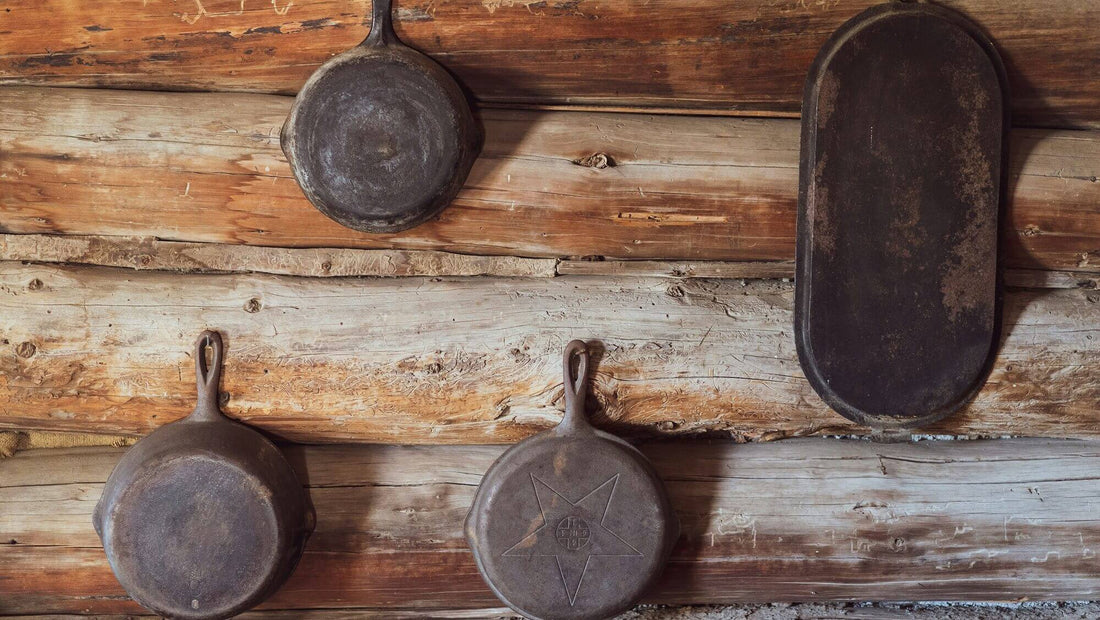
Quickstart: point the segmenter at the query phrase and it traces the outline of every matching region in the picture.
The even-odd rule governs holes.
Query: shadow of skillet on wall
[[[971,399],[984,383],[996,351],[999,330],[998,223],[1003,198],[1008,99],[1004,69],[994,47],[973,23],[955,12],[925,3],[891,3],[870,8],[843,25],[821,49],[808,75],[803,109],[796,272],[795,334],[800,363],[815,391],[837,412],[858,423],[884,430],[924,426],[953,413]]]
[[[293,572],[315,523],[313,508],[292,467],[276,447],[257,431],[224,416],[218,407],[223,344],[219,333],[208,331],[200,335],[195,352],[199,398],[195,410],[187,417],[159,428],[129,449],[109,476],[93,515],[93,524],[102,541],[110,566],[127,593],[142,605],[166,617],[200,619],[227,618],[255,606],[272,594]]]
[[[435,216],[449,204],[463,184],[482,145],[482,133],[458,84],[439,64],[399,42],[392,25],[391,0],[374,1],[372,31],[361,44],[323,64],[303,86],[282,129],[281,142],[296,179],[310,202],[327,216],[345,226],[367,232],[395,232],[411,228]]]

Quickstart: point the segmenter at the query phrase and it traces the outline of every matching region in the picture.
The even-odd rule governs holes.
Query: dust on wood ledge
[[[279,131],[290,105],[290,98],[266,95],[127,92],[77,89],[9,88],[0,92],[0,228],[9,233],[155,237],[163,240],[313,248],[390,248],[555,258],[593,256],[649,260],[790,261],[794,256],[799,130],[798,121],[598,113],[483,110],[487,144],[457,200],[437,219],[400,234],[371,235],[344,228],[313,209],[296,184],[279,147]],[[1008,268],[1096,272],[1100,251],[1100,131],[1016,130],[1013,134],[1007,209],[1002,238]]]
[[[827,408],[809,387],[798,365],[792,333],[793,286],[785,282],[623,277],[330,279],[231,274],[177,274],[88,267],[0,264],[0,401],[13,404],[0,413],[0,428],[142,434],[188,413],[194,403],[192,343],[206,327],[224,332],[228,347],[223,389],[229,414],[285,438],[314,442],[363,441],[403,443],[507,443],[551,426],[561,418],[561,348],[573,337],[593,341],[598,351],[592,401],[597,425],[632,435],[689,435],[713,431],[747,440],[801,435],[865,433]],[[1004,301],[1004,340],[988,382],[971,405],[927,432],[987,436],[1096,437],[1095,406],[1100,400],[1100,293],[1087,289],[1009,290]]]
[[[920,620],[993,619],[1011,617],[1017,620],[1063,620],[1067,618],[1091,618],[1100,616],[1100,603],[1077,601],[1068,602],[1038,601],[984,603],[904,602],[852,602],[779,603],[673,606],[643,604],[620,616],[616,620],[795,620],[826,618],[833,620]],[[250,611],[236,617],[242,620],[435,620],[520,618],[509,608],[491,607],[487,608],[411,610],[347,608]],[[96,614],[96,620],[132,620],[137,617],[151,617],[138,614],[112,615]],[[11,616],[11,620],[41,620],[41,616]]]
[[[761,444],[679,442],[641,446],[665,481],[683,530],[666,572],[645,601],[668,604],[851,600],[1095,600],[1100,594],[1095,551],[1100,548],[1100,441],[1012,440],[880,444],[864,441],[807,439]],[[288,448],[289,456],[310,488],[319,524],[292,579],[265,605],[263,609],[388,608],[418,610],[495,607],[499,604],[482,581],[462,537],[462,523],[480,478],[504,448],[484,446],[449,447],[331,446]],[[113,577],[90,521],[105,479],[123,451],[109,447],[27,451],[0,463],[0,530],[10,544],[0,545],[0,613],[138,613]]]
[[[797,115],[807,69],[822,44],[843,22],[880,0],[845,2],[776,2],[769,0],[631,0],[552,3],[505,0],[396,0],[394,25],[401,39],[444,65],[482,102],[499,103],[647,106]],[[173,90],[230,90],[293,94],[322,62],[362,41],[368,30],[370,5],[362,0],[318,0],[304,3],[261,0],[189,0],[135,3],[129,0],[74,3],[67,0],[7,0],[0,27],[5,28],[5,52],[0,59],[0,81]],[[1100,83],[1093,78],[1100,61],[1100,4],[1073,0],[948,0],[942,3],[972,17],[996,41],[1008,70],[1016,122],[1054,126],[1100,124]]]

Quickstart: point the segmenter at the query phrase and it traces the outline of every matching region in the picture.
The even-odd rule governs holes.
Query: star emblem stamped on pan
[[[573,606],[591,566],[592,558],[597,556],[644,557],[641,552],[602,524],[610,507],[619,478],[617,473],[574,502],[531,473],[531,479],[536,499],[542,515],[543,524],[504,552],[501,556],[526,558],[541,557],[553,558],[557,564],[569,605]]]

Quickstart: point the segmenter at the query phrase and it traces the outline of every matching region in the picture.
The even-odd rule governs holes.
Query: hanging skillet
[[[324,214],[346,227],[368,232],[394,232],[412,228],[436,215],[449,204],[462,186],[481,147],[481,133],[460,86],[440,65],[399,41],[392,27],[391,0],[374,0],[372,30],[360,45],[324,63],[303,86],[282,129],[281,143],[296,178],[307,198]]]
[[[220,335],[209,331],[201,334],[195,351],[199,400],[190,416],[157,429],[128,450],[109,477],[92,519],[115,576],[134,600],[164,617],[200,619],[227,618],[253,607],[273,593],[292,573],[315,522],[308,496],[280,451],[257,431],[224,417],[217,405],[223,346]],[[211,348],[212,360],[207,364],[206,347]]]
[[[501,600],[525,616],[540,619],[604,619],[629,609],[660,574],[680,530],[663,485],[652,466],[637,449],[617,437],[594,429],[585,418],[588,351],[583,341],[571,341],[564,352],[565,415],[558,427],[525,440],[506,451],[484,476],[466,520],[466,536],[483,577]],[[575,377],[571,366],[575,358],[580,362]]]
[[[998,222],[1002,195],[1008,103],[1003,66],[992,44],[974,24],[956,12],[929,4],[896,2],[870,8],[843,25],[819,52],[807,79],[803,109],[796,279],[795,331],[800,362],[812,386],[832,408],[853,421],[881,429],[920,426],[946,416],[964,405],[981,387],[995,351],[999,329]]]

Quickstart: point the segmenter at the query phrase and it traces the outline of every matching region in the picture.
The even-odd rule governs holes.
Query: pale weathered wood
[[[321,279],[255,275],[172,274],[88,267],[0,264],[0,427],[141,435],[190,411],[194,397],[192,341],[203,328],[223,330],[228,344],[225,380],[227,412],[278,435],[306,441],[358,440],[403,443],[508,443],[557,422],[560,414],[560,350],[569,339],[580,338],[601,343],[594,379],[599,425],[638,435],[719,432],[745,438],[776,438],[793,435],[863,432],[825,407],[805,381],[798,365],[792,334],[793,285],[774,281],[594,277]],[[1097,437],[1096,404],[1100,397],[1100,293],[1087,289],[1011,290],[1005,298],[1003,343],[988,382],[972,404],[932,430],[952,434]]]
[[[598,256],[634,259],[754,261],[791,261],[794,253],[799,128],[797,121],[568,112],[484,110],[487,144],[457,200],[438,219],[400,234],[370,235],[341,227],[310,206],[291,176],[277,139],[290,99],[264,95],[153,93],[65,89],[11,88],[0,93],[0,228],[5,232],[157,237],[165,240],[321,248],[337,247],[427,249],[473,254],[557,257]],[[1100,131],[1017,130],[1013,135],[1009,204],[1003,238],[1008,267],[1096,271],[1100,254]]]
[[[367,276],[468,276],[492,275],[510,277],[553,277],[556,272],[556,260],[502,256],[474,256],[432,251],[400,250],[374,250],[331,248],[276,248],[244,245],[163,241],[147,237],[115,237],[72,235],[0,234],[0,260],[86,264],[148,270],[211,272],[251,272],[318,277]]]
[[[698,261],[692,262],[607,260],[603,261],[561,260],[556,267],[556,274],[561,275],[617,276],[684,278],[794,278],[794,263],[790,261],[753,262]],[[1095,289],[1100,288],[1099,275],[1094,273],[1038,270],[1032,269],[1011,269],[1004,272],[1004,285],[1022,288],[1074,288]],[[21,258],[13,256],[7,258],[36,261],[33,253],[27,253]]]
[[[792,278],[795,265],[790,261],[697,261],[693,262],[541,259],[503,256],[478,256],[415,250],[370,250],[335,248],[277,248],[229,244],[161,241],[153,238],[74,235],[0,234],[0,261],[81,264],[151,270],[210,273],[247,272],[316,277],[378,276],[458,276],[551,277],[562,275],[690,278]],[[1097,273],[1015,269],[1004,272],[1005,285],[1023,288],[1100,288]]]
[[[1100,540],[1100,442],[1012,440],[878,444],[865,441],[812,439],[741,445],[726,442],[643,445],[667,484],[684,531],[666,572],[646,601],[672,604],[802,600],[1091,600],[1100,596],[1100,576],[1095,569]],[[318,517],[318,527],[294,576],[264,609],[395,608],[404,610],[482,608],[499,605],[482,582],[461,536],[462,522],[480,477],[502,450],[498,447],[328,446],[289,449],[290,457],[308,481]],[[139,613],[114,581],[91,524],[91,511],[120,449],[83,449],[26,451],[0,463],[0,529],[10,544],[0,546],[0,613]]]
[[[404,41],[436,58],[483,102],[644,106],[798,114],[807,67],[825,40],[841,23],[879,0],[797,2],[762,0],[632,0],[549,3],[526,0],[398,0],[395,4],[396,30]],[[321,62],[359,42],[366,34],[370,5],[364,0],[168,0],[73,2],[66,0],[8,0],[0,17],[4,46],[0,61],[0,79],[5,81],[136,88],[295,92]],[[961,10],[988,31],[1002,51],[1009,74],[1016,119],[1021,123],[1066,126],[1100,123],[1100,83],[1094,77],[1100,58],[1100,4],[1075,0],[947,0],[941,3]]]

